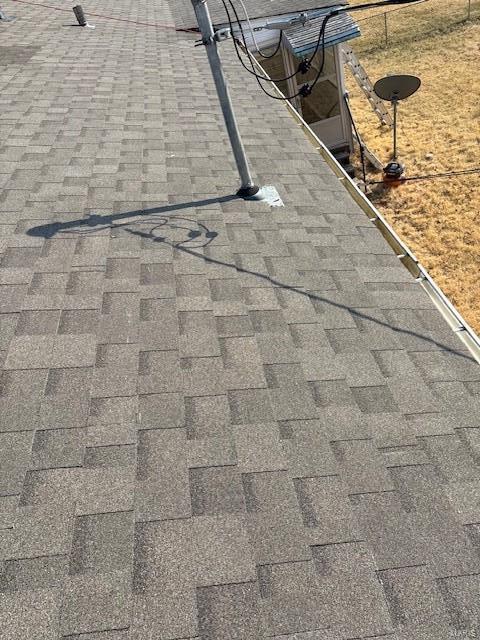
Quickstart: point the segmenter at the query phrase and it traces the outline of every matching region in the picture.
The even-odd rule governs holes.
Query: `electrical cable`
[[[355,133],[355,135],[359,145],[361,161],[362,169],[363,180],[365,193],[367,193],[367,188],[366,171],[365,160],[364,147],[363,142],[359,134],[355,123],[353,117],[348,99],[348,95],[345,93],[343,97],[346,105],[348,114]]]
[[[278,52],[280,48],[282,42],[283,34],[283,30],[280,30],[280,34],[279,38],[278,43],[273,53],[269,55],[264,54],[261,50],[256,39],[253,27],[248,13],[245,4],[243,0],[238,0],[241,5],[246,18],[247,23],[249,27],[253,43],[257,52],[262,58],[266,59],[270,59],[274,57]]]
[[[321,46],[322,50],[322,62],[316,75],[311,84],[305,83],[298,92],[290,96],[277,96],[267,91],[260,81],[275,82],[285,81],[290,79],[297,75],[300,70],[301,62],[297,72],[283,79],[274,79],[256,74],[254,64],[257,62],[249,51],[247,46],[244,32],[237,12],[232,0],[227,0],[229,3],[235,16],[242,37],[244,50],[251,64],[252,70],[248,69],[242,58],[239,47],[242,43],[237,41],[236,37],[232,37],[237,56],[243,67],[250,73],[255,76],[260,87],[264,93],[272,99],[288,101],[300,96],[305,97],[311,94],[312,90],[322,75],[325,62],[325,33],[328,20],[336,14],[330,13],[324,18],[322,23],[314,52],[309,61],[302,61],[309,64]],[[233,24],[230,13],[226,4],[225,0],[221,0],[227,15],[230,28],[233,34]]]
[[[448,177],[453,177],[461,175],[470,175],[480,173],[480,167],[475,168],[434,174],[428,174],[403,178],[399,178],[398,182],[414,181],[418,180],[429,179],[443,178]],[[384,184],[384,181],[370,181],[368,184],[372,185],[379,184]]]
[[[257,80],[262,90],[265,94],[273,99],[286,101],[290,101],[298,97],[306,97],[312,93],[313,89],[319,80],[323,71],[325,60],[325,45],[324,41],[325,37],[325,32],[323,32],[322,43],[322,62],[316,76],[311,84],[310,83],[306,83],[294,94],[290,96],[277,96],[272,94],[265,89],[258,79]],[[325,23],[327,20],[325,18]]]
[[[173,29],[176,31],[191,33],[198,33],[198,29],[186,29],[178,28],[174,25],[157,23],[152,23],[136,21],[131,19],[104,15],[95,13],[88,12],[88,16],[91,16],[107,20],[114,21],[124,22],[137,25],[158,28]],[[28,0],[12,0],[12,1],[36,7],[40,7],[63,12],[71,13],[71,9],[63,8],[37,2],[32,2]]]
[[[247,72],[256,77],[265,80],[270,80],[274,82],[282,82],[290,80],[300,72],[300,69],[285,77],[272,79],[260,75],[256,73],[252,64],[251,63],[252,69],[249,69],[245,64],[238,48],[237,40],[234,35],[234,27],[232,19],[225,0],[222,0],[223,7],[224,6],[232,35],[232,39],[234,44],[237,56],[242,65]],[[236,9],[232,1],[233,0],[227,0],[235,16],[239,31],[240,31],[244,48],[249,58],[251,55],[247,47],[245,34]]]
[[[402,10],[410,8],[411,7],[407,7],[401,6],[394,9],[390,9],[390,10],[377,13],[367,16],[363,18],[356,19],[357,22],[361,22],[374,19],[372,18],[377,18],[385,14],[389,15],[388,14]],[[416,6],[428,1],[430,0],[418,0],[412,3],[412,7],[416,7]]]
[[[270,81],[270,77],[261,76],[255,72],[255,66],[256,61],[250,53],[247,47],[245,37],[242,26],[235,8],[231,1],[229,0],[229,2],[237,20],[237,23],[240,29],[243,41],[243,45],[251,66],[251,71],[246,65],[243,60],[239,47],[242,43],[233,36],[233,24],[230,13],[225,0],[221,0],[226,12],[231,32],[232,32],[232,38],[237,57],[245,69],[255,77],[260,89],[270,97],[274,99],[279,99],[278,97],[269,93],[262,85],[261,80]]]
[[[326,15],[322,23],[314,50],[311,56],[301,61],[296,71],[288,76],[281,78],[267,78],[256,73],[254,69],[250,70],[244,63],[241,55],[236,44],[236,39],[233,35],[233,22],[226,4],[225,0],[221,0],[225,9],[237,55],[243,67],[252,75],[263,80],[271,81],[275,83],[287,81],[298,75],[300,73],[305,74],[309,69],[314,58],[321,46],[324,54],[325,46],[325,33],[328,20],[335,15],[333,12]],[[245,33],[237,12],[232,0],[227,0],[235,16],[238,28],[242,37],[243,45],[246,54],[251,57],[248,47],[246,43]],[[289,100],[299,95],[304,95],[302,92],[286,98]],[[268,95],[276,99],[283,99],[276,96]],[[311,87],[318,81],[318,75]],[[324,56],[323,54],[322,66],[323,71]],[[304,94],[309,96],[309,93]]]
[[[282,96],[282,97],[273,95],[266,91],[262,85],[262,90],[270,97],[278,100],[289,101],[297,97],[303,97],[305,98],[311,94],[314,88],[320,79],[324,68],[326,59],[325,52],[325,35],[327,22],[332,16],[332,14],[328,14],[323,20],[319,35],[318,43],[312,58],[316,54],[321,42],[322,56],[321,63],[315,77],[311,83],[306,83],[292,96]]]
[[[379,6],[393,4],[408,4],[416,0],[381,0],[378,2],[373,2],[349,7],[333,8],[324,18],[322,23],[314,50],[311,56],[301,61],[296,72],[287,77],[278,79],[271,78],[267,79],[275,83],[290,80],[299,73],[306,74],[321,45],[322,47],[322,63],[320,72],[315,78],[311,85],[307,83],[303,85],[299,93],[285,99],[289,100],[298,95],[305,96],[310,95],[311,91],[319,79],[323,70],[325,59],[325,33],[327,24],[330,19],[346,11],[364,9]],[[236,39],[233,34],[233,25],[225,0],[221,0],[227,15],[230,28],[237,55],[243,67],[251,74],[261,79],[265,80],[265,78],[255,73],[254,68],[251,70],[245,65],[238,50]],[[246,44],[245,34],[236,9],[233,0],[227,0],[236,18],[237,24],[242,36],[243,44],[246,52],[250,57],[250,53]],[[276,99],[283,99],[278,97],[267,94]]]

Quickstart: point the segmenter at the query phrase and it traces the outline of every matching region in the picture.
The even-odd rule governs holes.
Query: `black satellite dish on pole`
[[[420,86],[421,82],[418,77],[410,75],[391,75],[380,79],[375,83],[374,88],[375,94],[380,98],[390,102],[393,106],[393,158],[384,169],[385,177],[391,180],[396,180],[400,178],[404,171],[404,167],[397,159],[397,112],[398,102],[409,97],[415,93]]]

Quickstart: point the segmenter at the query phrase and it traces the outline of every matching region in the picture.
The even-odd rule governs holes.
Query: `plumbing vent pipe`
[[[84,27],[87,26],[87,22],[83,9],[80,5],[75,5],[77,6],[73,7],[73,11],[75,15],[80,26]]]

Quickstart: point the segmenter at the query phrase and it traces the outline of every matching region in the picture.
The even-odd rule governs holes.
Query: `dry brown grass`
[[[480,26],[479,21],[458,26],[448,33],[431,35],[394,48],[361,54],[360,58],[373,81],[389,73],[411,73],[421,77],[422,85],[418,93],[399,106],[399,156],[406,166],[408,176],[480,167],[480,90],[478,78],[480,51]],[[438,284],[476,331],[480,334],[480,173],[468,176],[411,182],[385,192],[381,187],[371,197],[395,229],[411,248]],[[392,151],[391,129],[380,124],[351,75],[346,70],[346,78],[351,97],[352,108],[359,130],[369,147],[386,163]],[[379,180],[379,174],[370,173],[368,179]]]
[[[418,4],[398,6],[391,8],[375,8],[358,13],[354,16],[360,26],[362,37],[354,42],[354,47],[360,52],[375,50],[384,45],[392,46],[418,38],[423,38],[430,33],[448,32],[455,26],[464,22],[467,18],[469,10],[468,0],[420,0]],[[470,19],[480,18],[480,0],[470,0]]]

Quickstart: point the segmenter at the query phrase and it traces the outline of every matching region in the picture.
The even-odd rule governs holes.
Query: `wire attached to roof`
[[[167,24],[143,22],[125,18],[94,13],[88,11],[88,15],[107,20],[129,23],[141,26],[170,29],[183,32],[192,33],[198,33],[198,29],[178,28],[173,24]],[[33,2],[29,0],[12,0],[13,2],[17,2],[35,7],[45,8],[57,11],[71,13],[71,9],[64,8],[38,2]]]
[[[273,53],[267,55],[263,53],[258,44],[253,27],[247,9],[243,0],[239,0],[246,18],[247,23],[249,27],[250,32],[253,43],[257,52],[262,58],[266,59],[270,59],[274,57],[278,52],[280,48],[282,42],[283,34],[283,30],[280,30],[280,34],[279,38],[278,43]]]
[[[409,177],[401,178],[396,182],[402,183],[408,181],[424,180],[440,178],[445,178],[458,176],[463,175],[468,175],[480,173],[480,167],[475,167],[475,168],[434,174],[428,174]],[[368,184],[372,185],[379,184],[384,184],[384,181],[369,181]]]
[[[323,68],[325,45],[325,37],[326,27],[329,19],[335,16],[330,13],[325,16],[319,31],[319,33],[314,50],[310,57],[304,59],[300,62],[296,71],[288,76],[281,78],[267,78],[256,73],[254,69],[250,70],[244,63],[240,53],[236,46],[237,55],[243,67],[251,74],[263,80],[275,82],[283,82],[292,79],[300,73],[305,74],[312,67],[311,63],[321,47],[322,49],[322,62],[320,76]],[[242,43],[246,53],[250,58],[251,56],[246,43],[245,33],[234,4],[232,0],[227,0],[235,16],[235,19],[242,38]],[[226,12],[230,28],[233,35],[233,23],[227,6],[225,0],[221,0]],[[299,93],[286,99],[290,100],[298,95],[309,95],[309,92],[305,93]],[[318,80],[317,77],[312,84],[312,89]],[[234,45],[237,39],[233,37]],[[278,99],[282,99],[275,96],[270,96]],[[301,91],[304,90],[303,86]]]
[[[234,25],[227,5],[225,0],[221,0],[226,12],[229,25],[232,35],[233,42],[235,47],[236,53],[239,60],[246,71],[258,79],[267,80],[271,80],[274,82],[282,82],[290,80],[300,72],[300,68],[293,73],[285,77],[271,79],[256,73],[250,59],[252,69],[249,69],[245,64],[238,48],[237,41],[234,35]],[[232,0],[227,0],[234,14],[238,29],[240,32],[246,54],[250,57],[250,53],[247,46],[245,34],[238,13]]]
[[[365,158],[364,145],[363,141],[358,132],[356,124],[354,120],[353,116],[349,102],[348,93],[344,93],[343,97],[352,126],[354,130],[357,141],[359,145],[363,180],[365,194],[367,191],[366,168]]]
[[[322,75],[325,62],[325,32],[328,21],[333,15],[330,13],[323,19],[315,49],[310,59],[303,60],[299,65],[298,71],[284,78],[278,79],[274,79],[256,73],[254,64],[257,62],[248,49],[246,42],[245,34],[236,9],[232,0],[227,0],[235,16],[236,21],[242,37],[243,42],[239,42],[235,37],[232,38],[237,56],[243,67],[252,75],[256,78],[259,85],[263,92],[272,99],[288,101],[300,96],[305,97],[311,94],[313,89]],[[269,93],[261,83],[261,80],[269,82],[279,82],[286,81],[293,78],[299,73],[306,73],[311,66],[311,62],[321,46],[322,50],[322,62],[312,83],[306,83],[294,94],[290,96],[279,96]],[[222,0],[227,16],[230,28],[233,34],[233,22],[225,0]],[[247,67],[243,59],[238,44],[243,45],[244,51],[249,59],[251,70]]]

